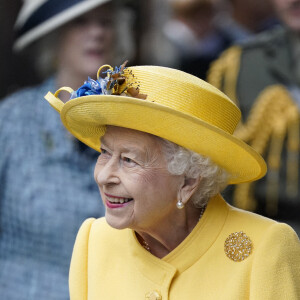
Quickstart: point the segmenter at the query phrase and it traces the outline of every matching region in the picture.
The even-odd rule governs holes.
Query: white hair
[[[199,185],[196,190],[191,199],[194,205],[200,208],[206,205],[209,199],[222,191],[227,186],[229,174],[222,168],[217,165],[209,158],[187,149],[165,139],[159,138],[162,142],[162,150],[166,158],[168,170],[172,175],[185,175],[186,178],[201,178]]]

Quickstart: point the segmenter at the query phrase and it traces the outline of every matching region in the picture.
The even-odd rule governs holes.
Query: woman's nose
[[[87,30],[89,35],[95,37],[100,37],[105,34],[106,30],[107,30],[105,25],[101,22],[96,20],[92,20],[88,23],[87,28]]]
[[[99,185],[116,184],[120,183],[119,171],[120,173],[119,163],[117,159],[111,158],[110,160],[103,165],[100,166],[95,168],[95,179],[96,181]]]

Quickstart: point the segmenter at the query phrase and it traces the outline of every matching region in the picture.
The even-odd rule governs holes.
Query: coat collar
[[[160,259],[154,256],[142,247],[139,243],[133,230],[128,231],[129,238],[127,239],[129,244],[128,245],[132,256],[136,262],[137,267],[141,273],[150,280],[158,284],[165,284],[172,279],[176,272],[182,273],[191,266],[205,254],[215,241],[222,229],[228,214],[228,206],[223,198],[219,194],[210,200],[203,216],[193,230],[181,244],[166,256],[164,258]]]

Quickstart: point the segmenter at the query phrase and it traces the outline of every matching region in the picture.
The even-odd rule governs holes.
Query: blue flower
[[[86,84],[90,84],[91,88],[92,91],[98,94],[102,93],[100,82],[96,80],[94,80],[89,77],[88,76],[88,80],[84,83]]]
[[[106,75],[105,79],[99,76],[98,80],[94,80],[89,77],[87,81],[85,81],[83,85],[76,91],[72,92],[70,99],[73,99],[79,97],[93,95],[111,95],[122,94],[128,87],[124,88],[122,87],[123,91],[120,91],[120,86],[126,83],[126,79],[124,75],[124,72],[127,62],[126,60],[123,64],[118,67],[113,68],[109,67],[106,71],[101,72]],[[140,94],[135,92],[135,96],[131,95],[129,96],[138,97],[145,100],[146,95]]]
[[[79,97],[91,95],[98,95],[103,94],[103,93],[100,82],[99,81],[88,78],[88,79],[76,92],[76,97]]]

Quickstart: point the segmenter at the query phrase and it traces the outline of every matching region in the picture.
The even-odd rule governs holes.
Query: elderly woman
[[[63,124],[77,138],[89,146],[101,152],[95,167],[94,176],[106,209],[105,218],[86,220],[79,231],[74,248],[69,277],[71,299],[110,299],[181,299],[295,299],[300,299],[300,243],[294,231],[288,226],[249,212],[239,210],[227,204],[220,194],[227,183],[234,184],[256,180],[265,174],[266,168],[264,161],[253,149],[232,135],[240,117],[240,111],[223,93],[200,79],[180,71],[162,67],[150,66],[128,67],[123,66],[114,69],[107,65],[99,69],[97,81],[89,80],[75,92],[68,88],[62,88],[54,94],[48,93],[45,97],[60,114]],[[71,100],[64,104],[58,97],[61,90],[72,92]]]
[[[55,73],[39,85],[22,89],[0,101],[0,300],[65,300],[69,298],[68,283],[69,263],[75,238],[80,225],[86,218],[103,216],[105,209],[99,204],[98,190],[91,175],[98,153],[82,144],[65,130],[56,112],[50,109],[48,103],[41,100],[47,91],[57,89],[61,86],[70,86],[77,89],[91,73],[95,76],[100,65],[118,60],[128,51],[122,45],[124,39],[129,43],[130,37],[126,18],[128,11],[120,7],[120,3],[108,0],[25,0],[16,23],[18,34],[15,44],[16,50],[33,53],[39,49],[33,57],[32,64],[39,60],[43,67],[48,66]],[[59,95],[63,99],[69,100],[69,93]],[[120,40],[119,24],[123,26]],[[6,72],[2,65],[1,71]],[[33,72],[31,67],[27,72]]]

